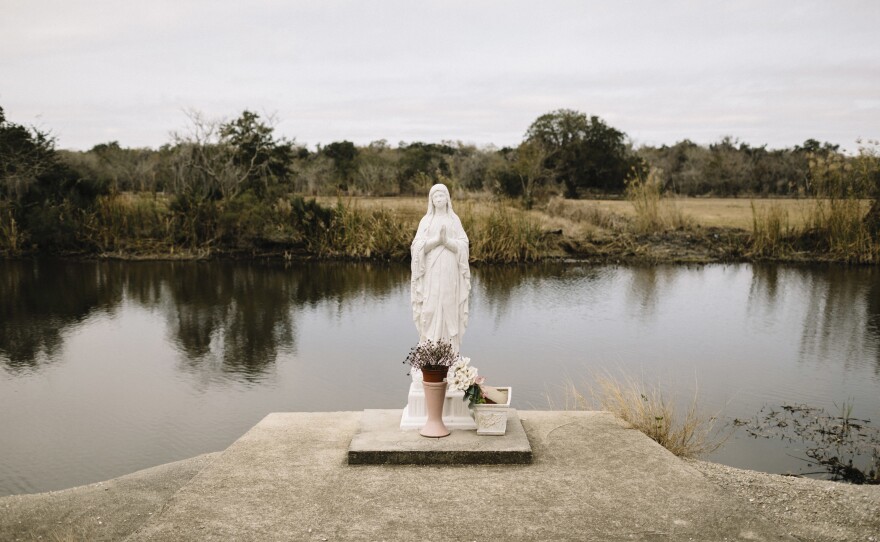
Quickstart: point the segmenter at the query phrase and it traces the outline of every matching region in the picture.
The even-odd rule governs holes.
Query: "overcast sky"
[[[141,1],[0,0],[0,102],[9,120],[52,131],[61,148],[84,149],[116,139],[121,145],[158,147],[187,126],[186,109],[196,109],[213,118],[234,118],[245,108],[276,117],[278,133],[310,146],[346,139],[361,145],[380,139],[397,142],[456,140],[477,144],[516,145],[538,115],[563,107],[600,117],[639,144],[671,144],[685,138],[708,144],[727,134],[754,145],[791,146],[811,137],[853,148],[855,139],[880,137],[880,11],[879,1],[550,1],[406,1],[158,0]]]

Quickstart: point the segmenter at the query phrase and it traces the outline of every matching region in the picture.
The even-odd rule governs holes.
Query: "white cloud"
[[[880,92],[880,57],[874,44],[879,2],[616,2],[397,1],[393,2],[159,1],[144,3],[7,0],[0,23],[0,104],[12,120],[52,128],[62,147],[85,148],[112,138],[127,146],[157,146],[168,141],[168,132],[185,126],[184,108],[197,108],[212,116],[234,116],[244,108],[278,113],[280,133],[311,144],[347,139],[362,143],[377,139],[396,141],[459,139],[478,143],[517,144],[531,121],[549,110],[565,107],[599,115],[640,143],[668,143],[687,138],[706,143],[728,133],[754,144],[791,145],[810,137],[846,144],[880,127],[880,110],[874,105]]]

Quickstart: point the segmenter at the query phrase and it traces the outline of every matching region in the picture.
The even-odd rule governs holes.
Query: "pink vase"
[[[446,427],[442,419],[442,414],[445,398],[447,386],[447,382],[431,382],[423,381],[427,414],[427,420],[420,432],[421,436],[436,438],[448,436],[450,432]]]

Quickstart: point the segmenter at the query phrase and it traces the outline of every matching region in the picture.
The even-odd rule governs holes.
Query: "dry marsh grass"
[[[120,249],[128,245],[136,245],[146,242],[169,239],[173,229],[167,200],[163,199],[133,196],[129,194],[112,194],[100,197],[96,200],[94,211],[84,223],[84,235],[103,251]]]
[[[516,263],[576,255],[598,258],[626,258],[669,261],[740,257],[861,262],[880,262],[880,242],[872,237],[862,219],[871,202],[852,198],[804,199],[800,200],[770,199],[669,198],[662,194],[654,176],[630,185],[627,200],[571,200],[551,198],[544,207],[524,210],[514,201],[494,199],[485,194],[459,195],[453,202],[471,240],[471,261],[478,262]],[[164,194],[119,193],[100,197],[92,208],[75,215],[77,247],[106,255],[140,257],[197,254],[300,254],[306,257],[405,260],[418,222],[426,211],[426,197],[360,197],[304,199],[295,195],[283,195],[270,203],[247,196],[189,207]],[[17,254],[29,240],[16,221],[11,210],[0,206],[0,253]]]
[[[568,222],[568,224],[585,226],[593,231],[598,229],[619,232],[625,231],[630,223],[630,219],[601,203],[607,203],[594,200],[571,200],[555,197],[549,200],[545,210],[542,214],[546,222],[551,223],[561,220]]]
[[[801,201],[797,207],[777,200],[760,206],[754,200],[751,204],[752,210],[752,236],[751,255],[757,257],[784,258],[799,250],[813,254],[822,255],[833,260],[864,263],[877,262],[880,258],[880,242],[874,239],[864,221],[870,201],[852,198],[821,198]]]
[[[635,214],[632,226],[635,233],[653,233],[673,229],[688,229],[694,225],[693,219],[682,211],[674,199],[666,197],[662,194],[662,184],[659,171],[652,169],[644,180],[639,176],[631,178],[627,183],[625,194],[628,201],[632,204]]]
[[[498,203],[477,210],[472,206],[467,206],[461,218],[470,240],[470,251],[471,261],[511,263],[538,261],[546,255],[548,247],[543,229],[539,223],[526,212],[506,206],[502,203]]]
[[[705,227],[715,227],[736,228],[748,231],[752,230],[754,226],[752,208],[762,213],[770,208],[776,208],[788,214],[790,226],[795,227],[805,222],[805,209],[810,200],[800,199],[768,199],[764,198],[752,199],[712,198],[689,198],[677,200],[685,213],[691,216],[698,225]]]
[[[811,210],[819,199],[811,198],[792,199],[782,198],[698,198],[676,197],[668,199],[688,221],[692,219],[694,226],[705,227],[736,228],[752,232],[754,225],[753,209],[763,213],[772,207],[788,214],[789,225],[794,229],[809,225]],[[573,200],[556,197],[551,199],[543,210],[536,210],[534,215],[548,221],[564,219],[572,223],[581,223],[612,231],[622,231],[628,222],[636,218],[636,211],[630,201],[623,199],[589,199]],[[367,209],[376,207],[390,210],[400,217],[416,220],[425,214],[426,198],[394,197],[382,198],[358,197],[341,200],[347,204],[356,202],[358,206]],[[477,209],[490,207],[495,204],[484,199],[467,199],[455,198],[455,211],[461,214],[460,208],[469,204]],[[338,200],[334,198],[318,198],[319,204],[334,205]],[[861,208],[867,212],[870,201],[861,199]]]
[[[616,378],[607,373],[594,375],[585,393],[572,383],[567,383],[565,397],[565,409],[582,410],[598,408],[611,412],[664,447],[677,456],[690,458],[704,456],[720,448],[731,433],[720,428],[718,416],[703,414],[698,404],[697,392],[683,411],[676,406],[676,402],[666,397],[657,385],[651,385],[627,375]]]
[[[390,259],[405,260],[419,221],[426,211],[426,201],[420,198],[353,198],[336,201],[334,221],[322,246],[323,255],[362,258],[380,256]],[[464,200],[455,202],[455,208],[470,239],[470,261],[477,262],[511,263],[536,261],[547,255],[548,247],[542,225],[529,213],[498,202]]]
[[[795,227],[806,223],[808,206],[815,200],[807,199],[775,199],[695,198],[677,197],[672,200],[681,213],[693,220],[695,226],[707,228],[734,228],[751,231],[753,225],[752,206],[759,210],[772,206],[777,206],[789,213],[791,225]],[[582,213],[599,212],[615,216],[621,219],[633,219],[636,213],[631,203],[626,200],[564,200],[566,209],[571,213]]]
[[[804,233],[815,238],[819,249],[823,249],[836,259],[858,262],[876,262],[880,257],[880,242],[874,239],[863,219],[866,213],[867,204],[864,200],[846,198],[815,200],[808,216],[807,229]]]
[[[363,210],[383,210],[392,213],[402,221],[411,221],[417,224],[419,220],[425,213],[427,209],[427,198],[407,197],[346,197],[342,198],[330,197],[318,197],[314,199],[323,206],[335,206],[340,203],[347,207],[355,206]],[[454,199],[454,207],[458,213],[461,203],[458,199]]]
[[[782,200],[681,199],[664,197],[655,178],[649,176],[648,181],[631,184],[627,201],[551,199],[543,209],[523,210],[510,201],[496,201],[483,197],[460,197],[455,199],[455,207],[471,240],[471,260],[475,262],[528,262],[565,254],[552,240],[601,241],[605,250],[638,255],[648,249],[634,241],[631,234],[660,233],[676,230],[697,233],[701,227],[711,228],[717,225],[751,231],[751,240],[739,241],[741,253],[757,258],[801,257],[818,251],[838,259],[853,259],[848,250],[859,250],[858,261],[876,261],[876,245],[870,245],[868,236],[851,234],[858,224],[852,219],[858,209],[867,208],[865,201],[847,207],[841,203],[818,199]],[[335,215],[331,229],[309,245],[321,248],[315,252],[323,257],[406,259],[411,238],[426,208],[425,198],[411,197],[378,198],[366,197],[318,198],[318,204],[334,209]],[[818,238],[821,246],[814,248],[804,245],[804,240]],[[849,221],[844,220],[841,209],[849,209]]]
[[[791,251],[790,237],[794,231],[790,224],[788,210],[779,205],[771,205],[758,209],[752,201],[751,205],[753,218],[752,235],[752,253],[757,256],[764,257],[779,257]]]
[[[23,240],[21,230],[11,210],[6,207],[3,203],[0,203],[0,253],[7,252],[11,254],[15,254],[19,252]]]
[[[361,209],[353,205],[340,205],[336,207],[332,226],[326,231],[319,243],[321,255],[333,257],[340,256],[349,258],[366,259],[376,257],[392,260],[400,260],[406,258],[411,240],[411,232],[407,222],[400,220],[391,212],[383,208]]]

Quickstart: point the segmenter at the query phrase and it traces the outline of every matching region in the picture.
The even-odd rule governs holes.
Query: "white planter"
[[[502,404],[477,404],[472,407],[478,435],[504,435],[506,431],[507,420],[511,402],[512,392],[512,387],[497,387],[498,391],[506,394],[506,402]]]

